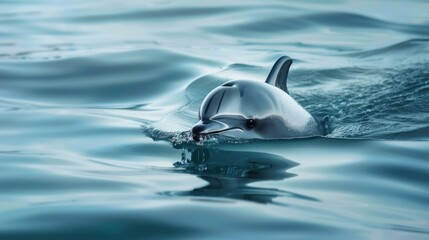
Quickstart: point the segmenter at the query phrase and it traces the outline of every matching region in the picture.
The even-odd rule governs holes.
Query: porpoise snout
[[[209,120],[211,121],[200,121],[192,127],[192,138],[197,142],[199,141],[202,135],[205,135],[211,133],[217,133],[225,130],[228,129],[228,125],[225,124],[221,122],[215,121]]]
[[[192,138],[197,142],[199,142],[201,134],[206,128],[204,124],[197,123],[197,124],[193,126],[192,131]]]

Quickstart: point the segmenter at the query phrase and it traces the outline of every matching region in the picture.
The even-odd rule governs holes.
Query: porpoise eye
[[[253,119],[248,119],[246,122],[246,126],[249,128],[253,128],[255,125],[255,120]]]

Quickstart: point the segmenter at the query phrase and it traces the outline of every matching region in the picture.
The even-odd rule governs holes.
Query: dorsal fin
[[[276,61],[271,70],[266,80],[266,83],[277,87],[281,89],[287,93],[289,93],[287,87],[287,80],[289,69],[292,63],[292,59],[286,56],[283,56]]]

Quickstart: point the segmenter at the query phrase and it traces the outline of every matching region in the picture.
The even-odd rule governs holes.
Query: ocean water
[[[429,13],[429,2],[424,0],[302,1],[107,1],[0,0],[0,239],[429,239]],[[238,139],[215,139],[197,144],[190,138],[189,130],[196,121],[199,105],[207,93],[220,84],[233,79],[264,81],[274,61],[284,54],[294,59],[288,80],[290,94],[314,116],[323,121],[328,135],[319,138],[260,141],[246,141]]]

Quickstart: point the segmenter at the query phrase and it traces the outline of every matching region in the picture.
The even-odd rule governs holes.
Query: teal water
[[[429,4],[423,0],[404,1],[245,1],[102,1],[1,0],[0,9],[0,239],[429,239]],[[264,81],[274,61],[284,54],[294,59],[289,78],[289,93],[318,119],[324,119],[328,134],[322,138],[268,141],[215,140],[196,145],[189,136],[189,129],[197,120],[198,107],[206,94],[221,83],[233,79]]]

